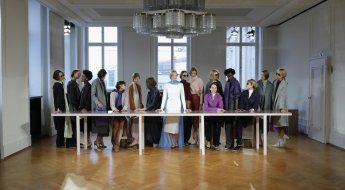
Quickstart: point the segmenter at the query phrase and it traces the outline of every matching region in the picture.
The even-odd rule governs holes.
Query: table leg
[[[258,115],[256,118],[256,149],[259,150],[259,139],[260,137],[259,138],[260,133],[259,128],[259,119],[260,119]]]
[[[139,138],[139,155],[142,155],[143,147],[143,140],[142,136],[143,130],[142,121],[142,117],[141,115],[137,116],[139,117],[139,136],[138,134]]]
[[[263,145],[264,150],[264,154],[266,157],[267,153],[267,115],[264,115],[263,118],[264,122],[263,120],[263,134],[264,138],[263,136],[264,140]]]
[[[84,119],[84,149],[87,150],[87,145],[88,147],[87,140],[87,132],[88,134],[87,130],[87,126],[88,128],[87,123],[87,117],[83,117]],[[91,127],[90,125],[89,127]]]
[[[204,115],[201,115],[200,117],[201,121],[201,125],[199,127],[199,132],[200,136],[199,139],[201,139],[199,143],[200,143],[200,145],[203,157],[205,154],[205,135],[204,120]]]
[[[77,139],[77,155],[80,155],[80,117],[78,114],[76,117],[76,128],[77,126],[76,130],[77,134],[76,133]]]

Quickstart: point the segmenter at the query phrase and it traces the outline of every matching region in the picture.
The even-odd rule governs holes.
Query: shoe
[[[237,140],[236,142],[236,146],[243,146],[243,141],[241,140]]]
[[[229,145],[231,146],[227,145],[225,145],[224,150],[234,149],[234,144]]]
[[[278,139],[278,140],[274,145],[273,143],[272,147],[278,147],[276,148],[283,147],[284,147],[285,143],[286,142],[282,139]]]
[[[189,142],[187,143],[190,143],[192,145],[196,145],[197,143],[197,142],[193,137],[192,140]]]
[[[188,142],[187,142],[186,141],[185,146],[188,146],[192,144]]]
[[[206,146],[205,144],[206,148],[211,148],[210,141],[207,141],[206,139]]]
[[[290,137],[288,135],[284,134],[283,138],[285,141],[290,139]]]
[[[102,149],[102,145],[100,143],[96,143],[96,141],[94,141],[94,148],[98,150],[101,150]]]
[[[104,143],[101,143],[100,145],[102,149],[103,149],[107,148],[106,144],[105,146]]]
[[[131,142],[132,143],[127,146],[131,147],[137,145],[138,145],[138,141],[135,139]]]
[[[116,153],[120,151],[119,145],[114,145],[116,146],[113,146],[112,150]]]
[[[220,150],[219,146],[213,145],[211,148],[214,150]]]
[[[236,150],[240,150],[241,148],[241,146],[237,145],[232,149],[236,151]]]
[[[155,144],[154,142],[153,147],[154,148],[158,148],[158,144]]]

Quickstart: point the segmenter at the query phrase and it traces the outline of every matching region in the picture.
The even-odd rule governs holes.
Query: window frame
[[[101,52],[102,57],[101,62],[102,63],[101,68],[104,69],[105,67],[105,47],[109,46],[118,48],[117,49],[117,74],[115,80],[115,82],[118,81],[119,75],[119,56],[119,27],[117,26],[89,26],[85,28],[86,49],[85,50],[86,54],[85,59],[86,57],[85,64],[86,62],[85,68],[89,69],[90,65],[89,64],[89,47],[92,46],[100,46],[102,54]],[[106,27],[116,27],[117,29],[117,42],[104,42],[104,36],[105,36],[104,32]],[[89,42],[89,27],[100,27],[101,29],[101,42]],[[93,77],[92,81],[97,78],[97,73],[93,73],[94,76]],[[109,89],[107,84],[106,86],[107,90]]]
[[[187,64],[186,62],[186,67],[187,73],[190,69],[191,61],[191,39],[190,37],[186,37],[187,39],[186,43],[180,42],[174,42],[174,39],[170,39],[170,42],[158,42],[158,37],[155,37],[154,40],[154,49],[155,55],[154,53],[155,65],[155,77],[157,80],[157,86],[158,90],[163,90],[163,88],[159,88],[158,82],[159,84],[158,77],[158,48],[159,46],[170,47],[171,55],[171,66],[170,70],[172,70],[174,67],[174,47],[183,46],[184,46],[187,48],[186,57]]]
[[[242,90],[243,89],[246,89],[246,86],[242,86],[243,83],[247,83],[245,82],[250,79],[245,79],[246,81],[243,81],[242,73],[243,65],[242,52],[243,54],[243,47],[255,47],[255,76],[254,80],[257,80],[255,79],[258,75],[259,71],[259,56],[260,58],[259,51],[259,34],[260,36],[259,29],[261,28],[254,26],[227,26],[226,29],[227,31],[227,28],[238,27],[239,27],[239,31],[238,35],[239,39],[239,42],[227,42],[227,33],[225,32],[226,49],[228,48],[226,47],[234,46],[239,47],[239,66],[240,70],[236,72],[235,78],[237,78],[237,79],[241,85]],[[251,27],[255,28],[255,42],[243,42],[242,39],[243,34],[242,31],[243,31],[242,28],[244,27]],[[226,61],[226,67],[228,67],[228,63]],[[227,56],[227,52],[226,55]],[[227,57],[226,58],[227,61]]]

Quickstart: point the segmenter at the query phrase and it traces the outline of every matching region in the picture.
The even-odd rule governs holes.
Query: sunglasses
[[[280,73],[276,73],[277,76],[281,76],[281,74]]]
[[[181,76],[186,77],[190,76],[187,74],[188,75],[184,74]]]
[[[217,74],[216,72],[215,76],[219,76],[218,72]]]
[[[62,75],[59,75],[59,77],[64,77],[63,73]]]

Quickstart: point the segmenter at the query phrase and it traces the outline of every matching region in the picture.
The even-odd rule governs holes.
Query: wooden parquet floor
[[[267,157],[262,157],[262,151],[246,148],[238,152],[206,150],[206,157],[201,156],[199,149],[195,146],[171,150],[146,147],[143,157],[138,155],[138,150],[121,149],[120,153],[113,153],[110,146],[101,152],[90,149],[77,156],[75,149],[57,149],[54,145],[54,137],[40,140],[31,147],[0,161],[0,190],[15,189],[60,189],[74,183],[74,187],[69,189],[78,189],[77,187],[88,189],[199,189],[214,189],[218,190],[227,189],[267,189],[271,190],[280,189],[345,189],[345,151],[329,145],[325,145],[302,136],[293,137],[289,140],[286,148],[269,148]],[[276,138],[271,134],[269,142],[272,143]]]

